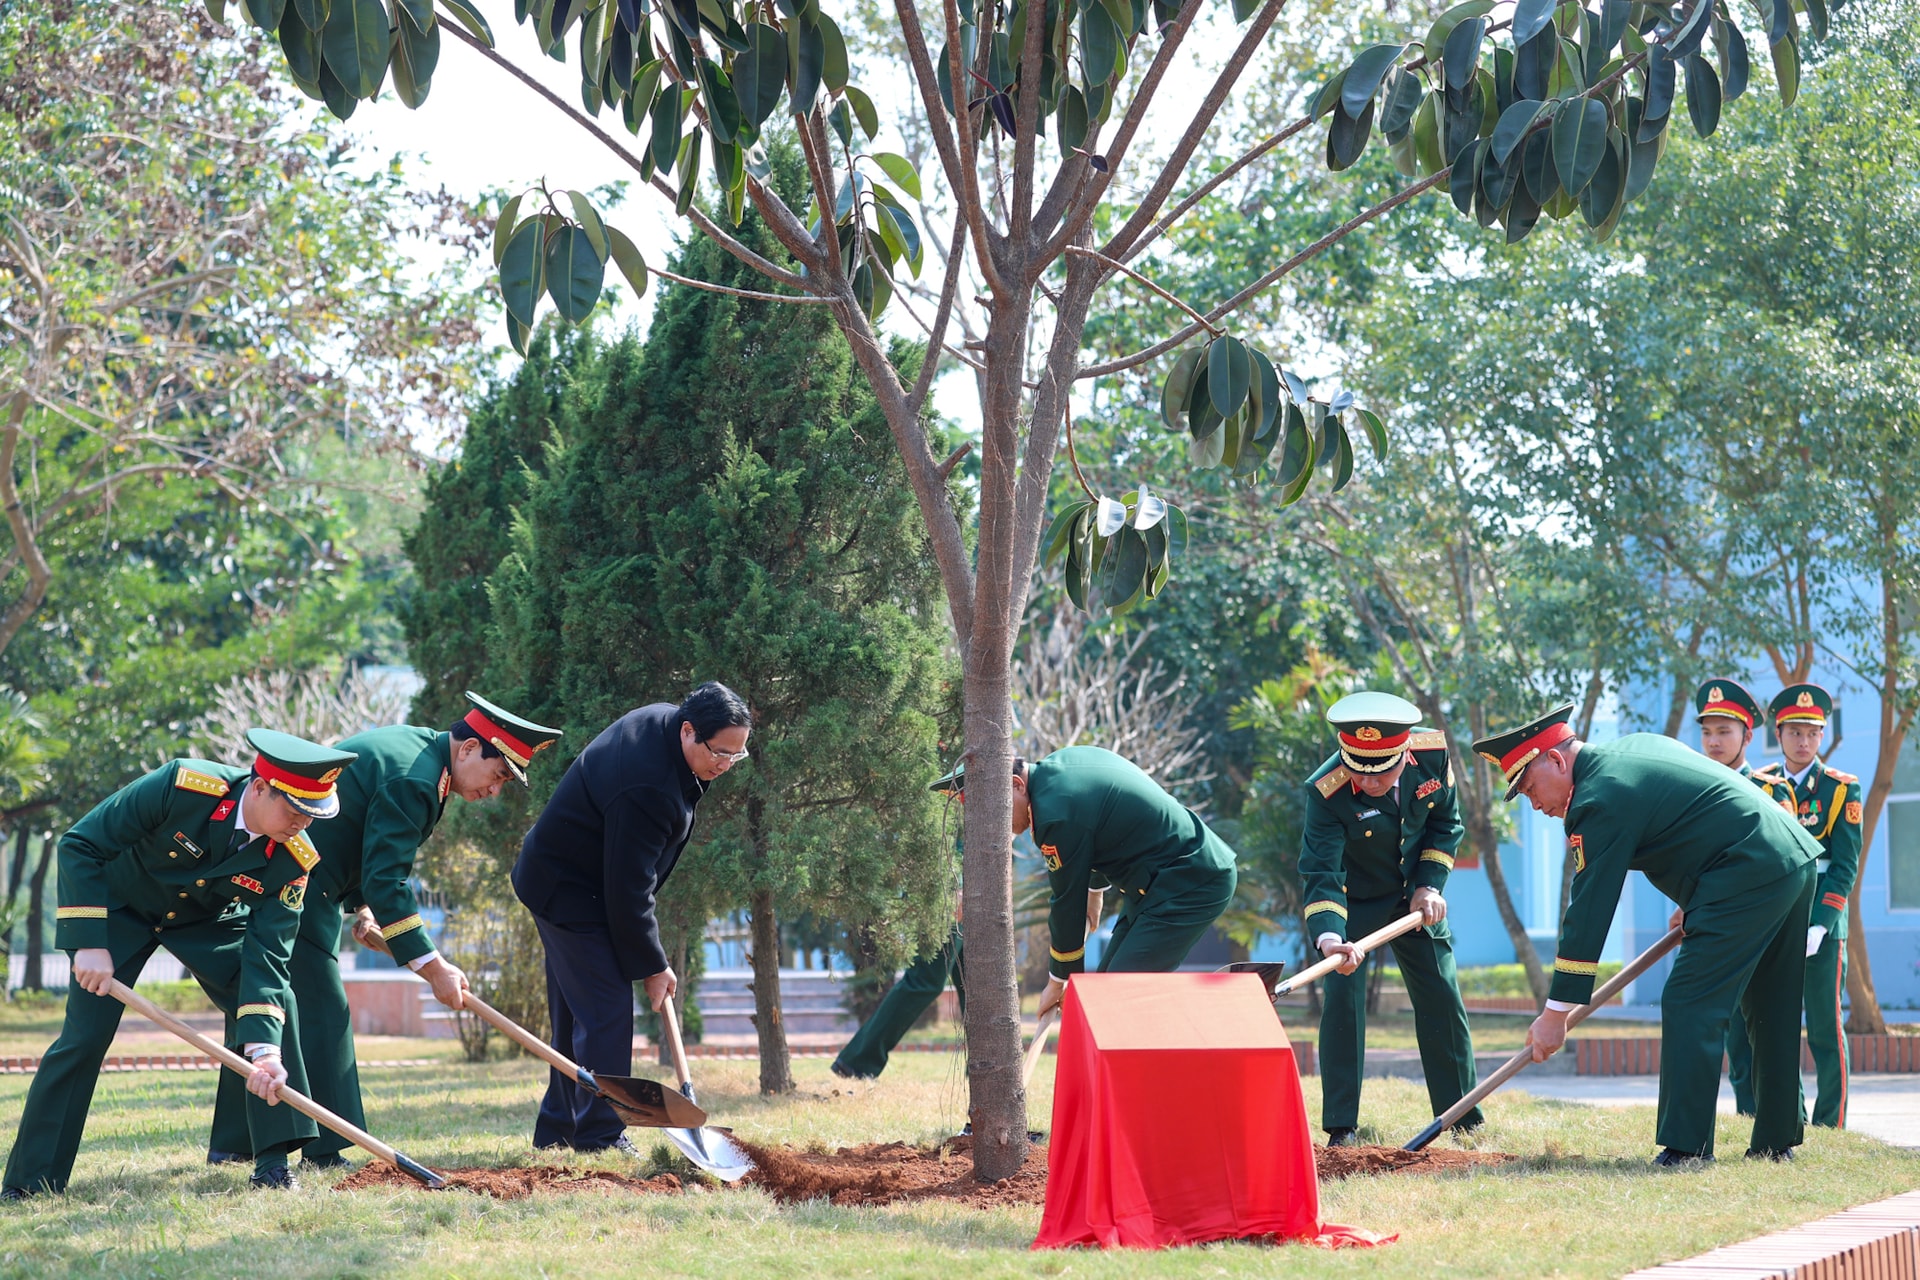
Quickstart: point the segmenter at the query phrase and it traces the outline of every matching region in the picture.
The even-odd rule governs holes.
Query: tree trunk
[[[771,890],[759,889],[752,894],[751,905],[752,968],[754,974],[755,1020],[760,1056],[760,1086],[762,1094],[784,1094],[795,1090],[781,1011],[779,967],[781,954],[779,929]]]
[[[43,960],[45,945],[44,916],[46,878],[53,861],[58,838],[49,832],[43,837],[40,855],[30,883],[29,912],[27,923],[26,952],[23,989],[35,991],[44,991]]]
[[[1882,679],[1877,760],[1864,805],[1860,862],[1854,892],[1849,895],[1846,984],[1850,1007],[1845,1030],[1855,1034],[1885,1034],[1887,1027],[1874,987],[1866,934],[1859,906],[1859,886],[1865,879],[1868,857],[1879,819],[1891,790],[1898,759],[1914,720],[1914,709],[1900,710],[1899,675],[1903,658],[1899,605],[1890,573],[1882,573]]]
[[[1476,765],[1472,774],[1461,770],[1456,760],[1457,776],[1474,779],[1474,784],[1457,788],[1467,840],[1481,853],[1482,865],[1500,917],[1536,1000],[1545,1000],[1550,982],[1538,954],[1514,905],[1501,863],[1490,813],[1492,795]]]
[[[9,900],[16,899],[24,876],[30,836],[29,823],[21,821],[15,831],[15,838],[10,870],[6,885],[6,892]]]

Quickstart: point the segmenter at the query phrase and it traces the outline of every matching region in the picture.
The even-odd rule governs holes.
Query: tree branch
[[[962,44],[956,0],[943,0],[943,11],[948,41],[949,76],[956,109],[953,115],[958,142],[960,180],[955,192],[963,218],[973,234],[976,252],[986,284],[997,295],[1005,290],[994,254],[994,238],[985,221],[985,211],[980,194],[977,170],[978,143],[973,133],[970,110],[967,106],[969,82],[962,56]]]
[[[1217,336],[1220,330],[1190,305],[1144,275],[1125,265],[1094,250],[1070,245],[1065,251],[1070,255],[1092,259],[1137,281],[1152,291],[1192,316],[1211,333]]]

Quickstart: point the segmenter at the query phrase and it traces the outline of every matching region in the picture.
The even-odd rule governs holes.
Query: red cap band
[[[517,763],[524,767],[531,759],[536,749],[515,737],[489,719],[477,706],[464,717],[464,722],[476,731],[483,740],[505,749],[514,755]]]
[[[1369,754],[1386,754],[1403,747],[1411,737],[1411,730],[1404,730],[1396,735],[1382,735],[1376,730],[1363,730],[1362,733],[1373,733],[1372,738],[1366,738],[1337,731],[1336,736],[1341,746],[1349,750]]]
[[[1699,714],[1704,716],[1713,714],[1724,715],[1739,719],[1751,730],[1754,726],[1753,718],[1746,708],[1737,703],[1723,700],[1719,701],[1708,701]]]
[[[332,791],[333,783],[340,771],[336,768],[319,778],[304,776],[280,767],[262,755],[257,755],[252,767],[255,774],[281,789],[304,799],[315,800],[323,799]]]
[[[1510,776],[1515,768],[1530,756],[1546,750],[1576,736],[1568,722],[1562,721],[1549,726],[1538,734],[1521,742],[1502,757],[1500,762],[1503,772]]]

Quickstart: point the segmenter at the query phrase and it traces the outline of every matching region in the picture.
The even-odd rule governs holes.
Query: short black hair
[[[724,729],[731,727],[752,728],[752,714],[745,701],[735,692],[720,682],[708,681],[695,688],[678,707],[679,718],[692,726],[698,740],[705,741]]]
[[[501,751],[482,738],[477,730],[464,719],[453,722],[449,729],[450,738],[456,743],[470,739],[480,741],[482,746],[482,759],[501,758]]]

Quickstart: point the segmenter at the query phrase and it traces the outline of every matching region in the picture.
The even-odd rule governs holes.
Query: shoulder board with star
[[[296,834],[283,845],[299,864],[304,871],[310,872],[320,860],[320,854],[305,833],[301,832]]]
[[[1348,784],[1351,779],[1351,773],[1345,765],[1339,765],[1313,784],[1324,799],[1329,799],[1342,787]]]
[[[1782,784],[1788,781],[1780,771],[1779,763],[1771,763],[1753,771],[1751,775],[1752,779],[1763,782],[1775,784]]]
[[[228,782],[217,777],[182,765],[176,771],[174,782],[176,789],[186,790],[215,797],[225,797],[230,789]]]
[[[1838,782],[1846,784],[1857,784],[1859,780],[1857,775],[1846,772],[1827,766],[1823,766],[1824,773],[1828,777]]]
[[[1423,730],[1412,733],[1408,746],[1410,750],[1418,751],[1437,750],[1444,750],[1447,744],[1445,732],[1438,730]]]

